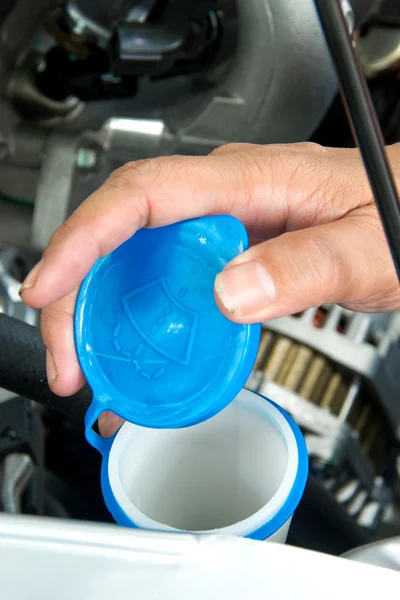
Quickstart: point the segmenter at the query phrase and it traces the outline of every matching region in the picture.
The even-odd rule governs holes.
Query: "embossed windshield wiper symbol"
[[[126,313],[131,323],[145,343],[158,353],[170,360],[183,365],[189,364],[191,354],[198,321],[198,314],[184,306],[171,294],[163,278],[160,278],[123,295],[121,299]],[[181,287],[178,294],[182,299],[188,291],[186,287]]]
[[[145,350],[145,346],[141,344],[138,344],[135,349],[131,352],[121,349],[119,342],[119,334],[122,327],[120,324],[117,324],[114,330],[113,337],[114,347],[128,360],[133,364],[141,377],[148,380],[153,379],[157,379],[163,375],[166,369],[162,368],[159,368],[151,373],[143,370],[140,365],[165,364],[167,361],[153,360],[141,360],[139,364],[139,357]]]
[[[164,368],[160,367],[151,372],[142,368],[142,365],[155,365],[166,364],[167,361],[159,360],[143,359],[139,361],[139,357],[145,352],[145,346],[139,343],[132,352],[125,350],[120,346],[119,339],[119,335],[122,329],[122,325],[118,323],[114,328],[113,337],[113,344],[115,348],[120,355],[115,355],[117,356],[96,352],[97,356],[121,362],[131,363],[136,369],[139,375],[146,380],[154,380],[160,378],[165,372]]]
[[[165,372],[165,368],[159,366],[152,371],[148,369],[148,365],[164,365],[173,362],[186,366],[189,362],[198,321],[198,314],[184,306],[172,296],[162,278],[140,287],[122,296],[121,300],[130,323],[142,340],[131,351],[124,348],[121,342],[121,336],[123,329],[122,323],[117,323],[113,331],[113,345],[118,355],[113,355],[102,353],[95,353],[100,357],[130,363],[134,366],[141,377],[147,380],[154,380],[160,378]],[[147,350],[152,350],[169,360],[149,359],[143,358]],[[188,291],[186,287],[181,287],[178,293],[179,298],[184,297]]]

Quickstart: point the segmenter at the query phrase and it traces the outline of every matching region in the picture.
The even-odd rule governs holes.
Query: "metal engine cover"
[[[309,138],[320,122],[333,98],[337,88],[335,75],[316,12],[313,0],[238,0],[235,4],[230,0],[224,3],[229,11],[236,10],[237,36],[234,56],[226,62],[194,79],[186,79],[143,84],[137,98],[112,103],[112,113],[114,117],[156,118],[164,121],[169,133],[162,153],[182,152],[201,152],[228,142],[277,143],[301,141]],[[100,128],[104,120],[104,104],[92,102],[78,119],[74,127],[81,123],[92,129]]]

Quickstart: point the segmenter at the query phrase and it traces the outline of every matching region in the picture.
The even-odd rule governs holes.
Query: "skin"
[[[224,146],[205,157],[162,157],[130,163],[114,172],[102,186],[84,202],[53,235],[40,262],[28,276],[20,291],[23,301],[30,306],[43,309],[41,325],[44,342],[47,348],[47,370],[50,388],[57,394],[67,396],[79,390],[85,382],[76,357],[73,336],[73,316],[77,290],[84,277],[97,259],[109,253],[143,227],[158,227],[189,218],[224,213],[236,216],[247,227],[253,246],[229,264],[215,281],[215,297],[220,310],[231,320],[242,323],[258,322],[298,312],[312,306],[336,303],[355,311],[376,312],[400,310],[400,287],[358,149],[329,149],[307,143],[288,145],[263,146],[242,144]],[[111,436],[122,422],[115,416],[105,412],[98,421],[103,436]],[[400,143],[386,149],[396,180],[400,188]]]

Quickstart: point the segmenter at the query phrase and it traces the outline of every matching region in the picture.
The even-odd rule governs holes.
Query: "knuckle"
[[[329,151],[327,148],[317,143],[308,141],[299,142],[292,144],[292,148],[300,151],[305,153],[305,154],[309,153],[314,154],[325,154]]]
[[[242,192],[243,201],[248,209],[252,209],[252,214],[258,214],[261,210],[262,203],[265,197],[263,192],[259,192],[267,187],[272,190],[274,178],[280,169],[279,164],[279,155],[276,155],[274,151],[266,151],[261,147],[256,146],[244,154],[238,155],[238,159],[233,166],[233,171],[237,174]]]
[[[129,163],[112,173],[103,185],[124,192],[119,198],[120,205],[124,202],[127,216],[127,221],[132,222],[132,219],[138,228],[142,228],[151,221],[152,213],[152,192],[158,185],[162,183],[176,171],[177,163],[177,157],[156,157],[158,158],[146,159]]]
[[[230,154],[240,151],[246,151],[250,145],[245,143],[238,143],[232,142],[234,143],[227,143],[220,146],[214,149],[210,152],[209,156],[216,156]]]
[[[126,165],[126,171],[129,176],[140,177],[145,177],[152,176],[159,171],[161,165],[163,161],[159,156],[155,158],[149,158],[143,159],[136,161],[131,162]]]
[[[119,204],[126,216],[125,221],[129,226],[133,223],[135,227],[140,228],[144,227],[150,220],[151,216],[151,189],[155,185],[156,171],[152,165],[150,168],[146,165],[153,164],[145,160],[145,164],[129,163],[120,169],[111,174],[107,180],[103,185],[123,193],[119,195]],[[95,239],[96,245],[102,245]],[[100,248],[100,256],[104,253]],[[97,232],[93,232],[94,239]]]
[[[109,177],[107,181],[108,184],[124,189],[132,186],[132,183],[136,183],[139,181],[145,181],[149,183],[160,176],[165,167],[166,157],[158,157],[154,158],[148,158],[136,161],[129,162],[112,173]]]

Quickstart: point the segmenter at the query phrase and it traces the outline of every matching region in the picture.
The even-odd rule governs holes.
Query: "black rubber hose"
[[[39,329],[21,321],[0,313],[0,387],[19,395],[30,399],[67,416],[72,419],[83,423],[85,413],[91,401],[91,390],[87,387],[71,397],[58,397],[50,391],[46,377],[45,362],[45,349]]]
[[[288,536],[288,543],[297,546],[338,556],[353,548],[367,544],[371,541],[372,535],[358,525],[355,521],[323,485],[310,474],[303,497],[293,517]]]

